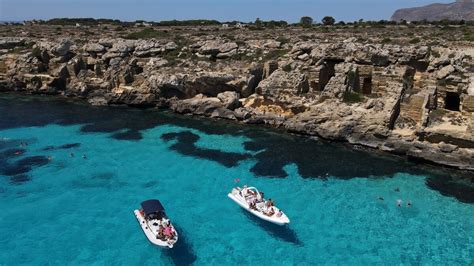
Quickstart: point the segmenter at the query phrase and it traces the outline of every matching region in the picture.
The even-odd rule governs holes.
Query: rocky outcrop
[[[433,4],[421,7],[410,8],[402,9],[398,10],[392,15],[391,20],[395,21],[399,21],[403,20],[408,21],[418,21],[425,20],[429,21],[448,20],[463,20],[467,21],[474,20],[474,3],[470,0],[457,0],[456,2],[448,4]]]
[[[465,51],[436,46],[359,43],[352,39],[330,42],[326,40],[290,40],[285,44],[275,40],[248,40],[239,42],[219,37],[206,38],[194,37],[192,41],[174,40],[146,40],[98,39],[82,43],[69,39],[53,39],[29,40],[33,46],[26,46],[24,39],[0,39],[0,44],[8,51],[0,57],[0,89],[4,91],[15,90],[30,93],[53,94],[86,99],[91,105],[127,105],[137,107],[163,107],[178,113],[233,120],[250,124],[261,124],[283,128],[291,132],[351,143],[407,156],[408,158],[463,169],[474,170],[474,99],[472,70],[472,59]],[[14,53],[19,45],[26,52]]]

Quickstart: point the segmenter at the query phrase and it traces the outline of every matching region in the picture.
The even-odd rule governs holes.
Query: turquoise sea
[[[273,130],[239,125],[225,122],[179,116],[156,110],[144,110],[121,107],[102,108],[45,97],[20,97],[16,95],[1,95],[0,104],[0,265],[247,265],[311,265],[316,264],[339,265],[418,265],[472,265],[474,261],[474,185],[453,171],[438,170],[408,162],[401,158],[353,149],[345,146],[291,135]],[[179,230],[180,240],[173,250],[163,250],[149,244],[132,213],[142,201],[151,198],[160,199]],[[227,193],[235,186],[237,177],[242,184],[255,185],[289,215],[292,223],[286,227],[275,226],[259,220],[249,214],[227,198]],[[403,200],[402,207],[395,205],[398,199]],[[410,200],[412,207],[405,206]]]

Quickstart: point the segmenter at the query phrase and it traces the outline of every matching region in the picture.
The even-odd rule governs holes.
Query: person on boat
[[[255,210],[256,210],[256,206],[255,201],[254,203],[253,201],[249,203],[249,208]]]
[[[170,238],[174,237],[173,236],[172,228],[170,226],[166,226],[165,228],[164,226],[163,232],[164,236],[169,239]]]
[[[283,213],[280,209],[277,214],[277,217],[281,217],[283,214]]]
[[[275,213],[275,211],[273,207],[269,207],[271,208],[268,208],[268,212],[266,214],[269,216],[273,216]]]
[[[164,239],[165,238],[163,226],[160,226],[158,231],[157,238],[162,239]]]
[[[140,209],[139,212],[142,217],[144,217],[145,214],[143,209]]]
[[[274,204],[272,200],[273,199],[269,199],[266,203],[266,207],[269,207],[267,208],[274,206]]]

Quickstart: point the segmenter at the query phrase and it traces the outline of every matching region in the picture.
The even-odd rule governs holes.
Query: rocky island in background
[[[455,20],[462,21],[460,20],[470,21],[474,21],[474,4],[473,0],[456,0],[456,2],[447,4],[432,4],[422,7],[408,8],[397,10],[393,15],[391,20],[396,21],[424,21],[422,20],[430,21],[451,20]]]
[[[350,143],[406,156],[411,159],[470,171],[474,170],[474,36],[473,25],[399,25],[391,23],[358,23],[302,27],[283,23],[221,24],[182,26],[158,26],[143,22],[125,25],[117,22],[105,22],[92,25],[53,25],[46,23],[31,23],[27,25],[0,25],[0,92],[17,91],[28,93],[56,95],[84,99],[93,105],[126,105],[146,108],[153,107],[168,108],[178,113],[233,120],[248,124],[261,124],[285,129],[290,132]]]

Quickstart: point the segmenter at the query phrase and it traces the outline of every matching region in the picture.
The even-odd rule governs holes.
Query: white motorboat
[[[275,206],[273,206],[273,202],[265,200],[260,192],[254,187],[246,187],[242,188],[238,187],[232,189],[232,192],[228,194],[228,197],[245,209],[254,215],[264,220],[278,225],[282,225],[289,224],[290,221],[286,214]]]
[[[174,244],[178,241],[178,234],[170,221],[167,217],[164,208],[161,203],[157,200],[148,200],[141,203],[141,210],[135,210],[134,213],[145,235],[152,244],[162,247],[173,248]]]

